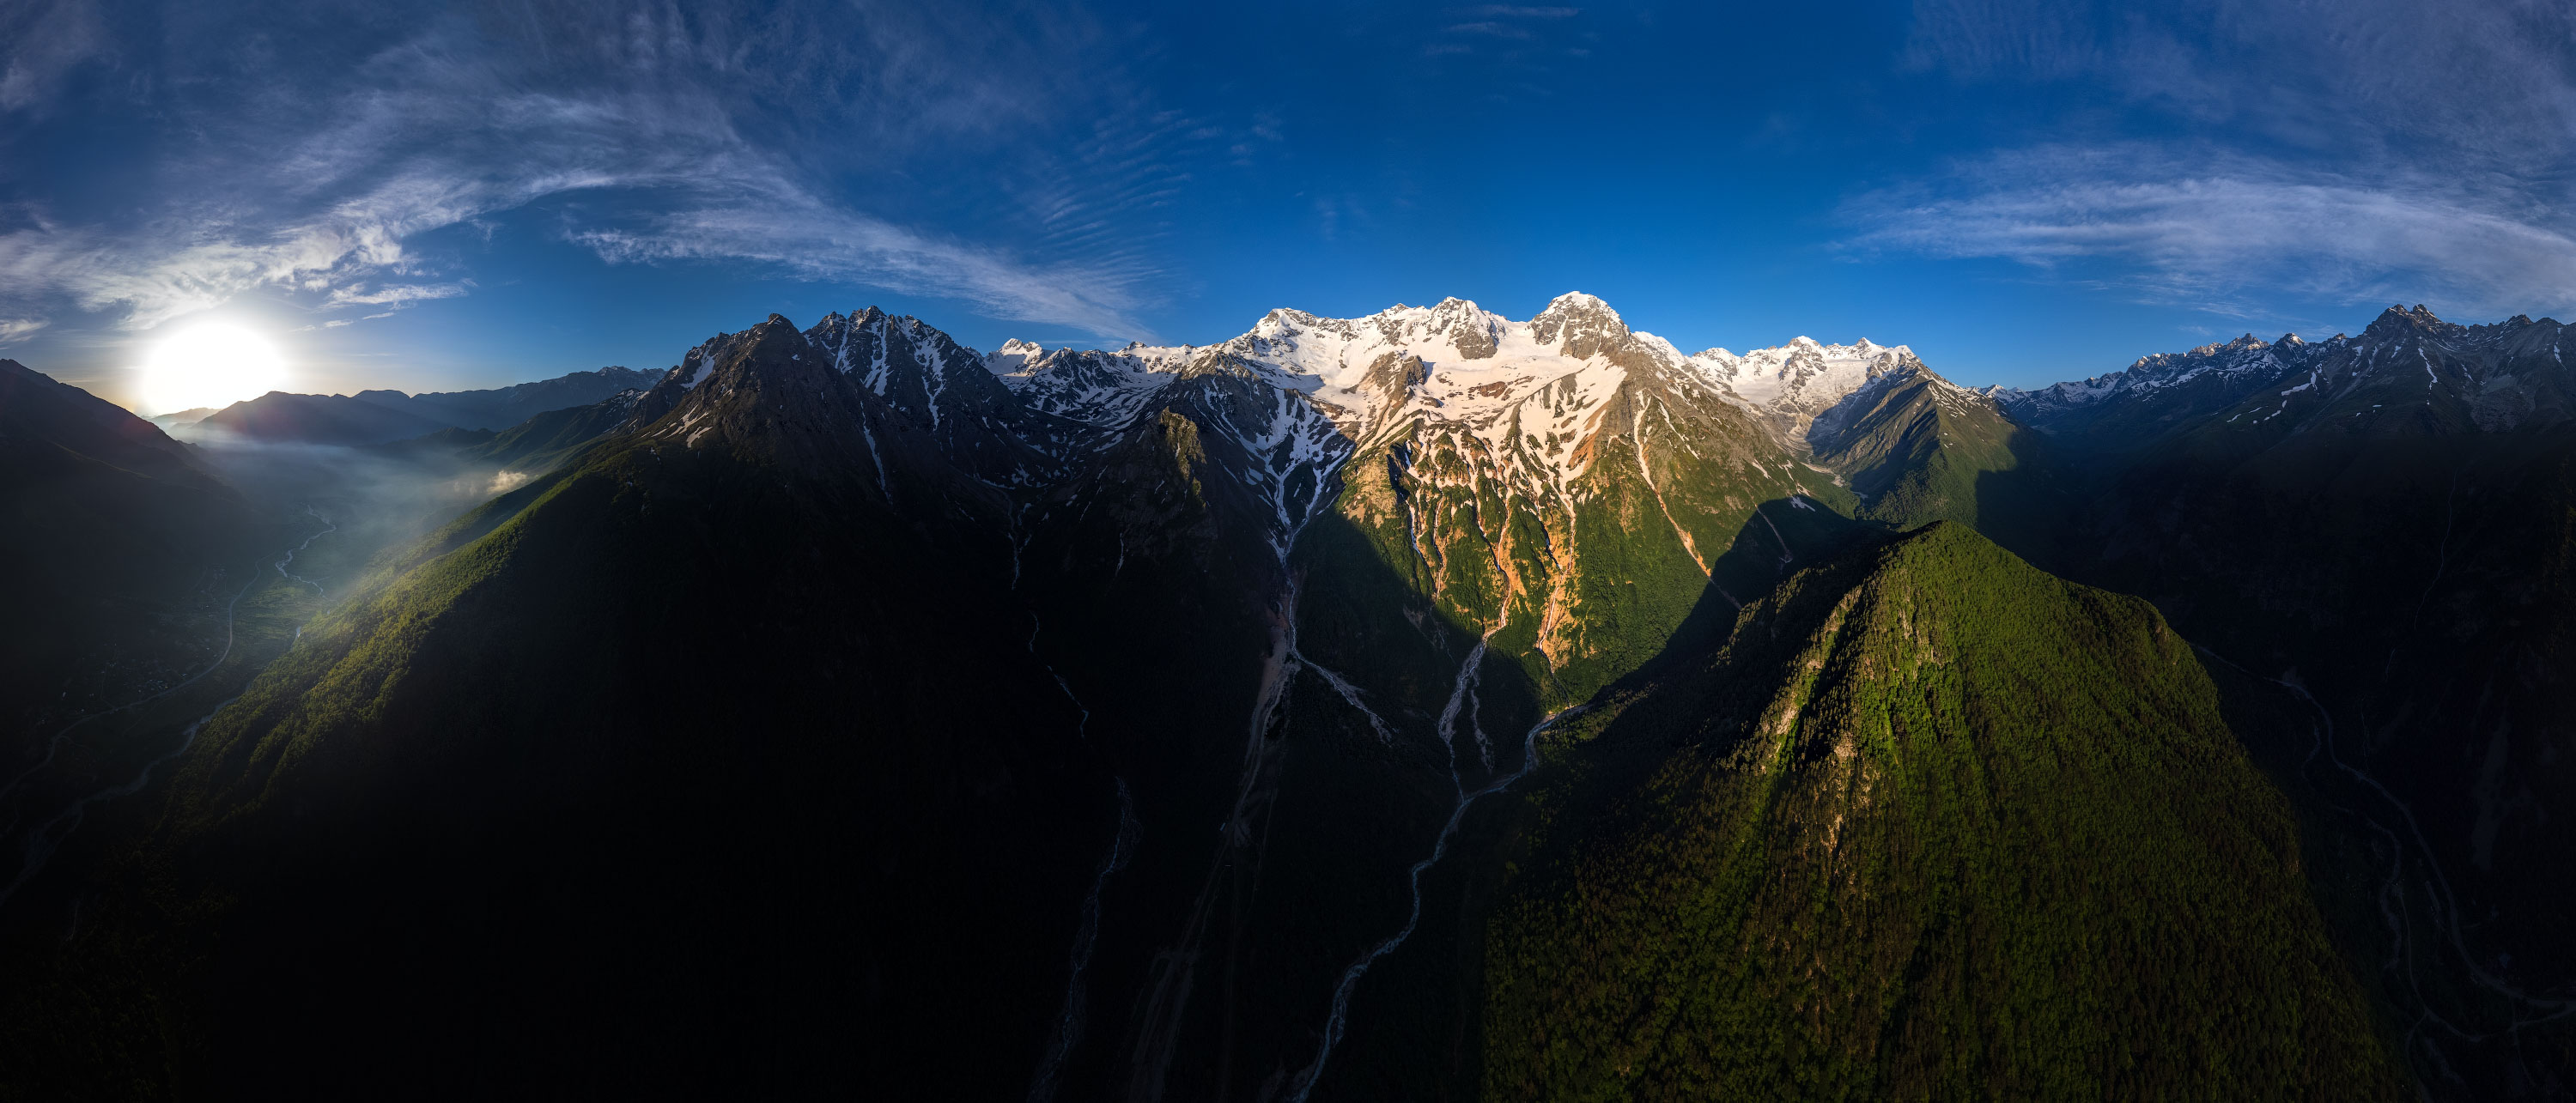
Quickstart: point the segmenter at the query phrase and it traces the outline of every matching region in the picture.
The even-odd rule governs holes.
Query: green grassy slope
[[[1486,936],[1482,1068],[1487,1098],[2391,1098],[2404,1086],[2303,885],[2292,815],[2236,745],[2196,656],[2145,602],[2054,580],[1960,526],[1943,523],[1799,575],[1742,614],[1733,642],[1702,662],[1677,666],[1564,728],[1577,742],[1551,770]]]

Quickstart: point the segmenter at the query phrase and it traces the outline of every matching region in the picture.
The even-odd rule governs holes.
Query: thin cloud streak
[[[1573,17],[1580,14],[1582,9],[1577,7],[1549,6],[1477,5],[1450,9],[1453,14],[1486,19],[1511,18],[1559,19]]]
[[[469,280],[456,283],[435,285],[387,285],[367,292],[362,284],[339,288],[332,291],[325,303],[326,307],[349,305],[374,305],[393,304],[399,307],[420,302],[464,296],[473,283]]]
[[[2501,0],[2464,0],[2435,12],[2395,0],[2245,4],[2191,0],[2150,10],[2072,0],[1918,0],[1904,64],[1967,84],[2009,82],[2088,86],[2098,100],[2193,135],[2193,140],[2122,138],[2102,106],[2074,116],[2052,145],[1967,156],[1964,169],[1864,193],[1843,211],[1857,230],[1847,249],[2018,261],[2066,284],[2114,289],[2147,301],[2231,314],[2263,312],[2250,302],[2287,292],[2352,303],[2419,299],[2482,314],[2576,306],[2576,225],[2566,214],[2565,184],[2576,177],[2576,8]]]
[[[1844,212],[1861,230],[1846,246],[1862,251],[1895,250],[1949,258],[2001,258],[2082,281],[2122,287],[2147,299],[2234,314],[2243,293],[2279,288],[2356,304],[2405,296],[2484,313],[2576,307],[2576,237],[2513,209],[2419,181],[2358,181],[2326,174],[2282,175],[2274,165],[2239,161],[2188,177],[2153,173],[2140,155],[2025,155],[2005,157],[1955,183],[1948,193],[1921,187],[1866,196]]]
[[[726,201],[651,216],[639,227],[577,231],[566,236],[612,263],[650,263],[685,260],[732,259],[763,263],[812,280],[859,283],[894,291],[961,298],[1008,320],[1067,324],[1098,334],[1142,333],[1142,326],[1127,314],[1137,301],[1127,289],[1132,280],[1115,270],[1031,268],[967,246],[937,241],[867,216],[841,210],[795,188],[774,182],[765,190],[725,196]]]

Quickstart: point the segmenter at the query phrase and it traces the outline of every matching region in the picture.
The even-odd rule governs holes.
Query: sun
[[[236,401],[258,397],[285,382],[285,364],[274,346],[265,338],[241,326],[207,321],[182,330],[159,343],[143,373],[142,388],[146,404],[157,412],[172,412],[201,407],[221,408]]]

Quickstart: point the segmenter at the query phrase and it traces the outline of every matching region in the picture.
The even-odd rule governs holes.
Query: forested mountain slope
[[[1541,776],[1516,872],[1500,889],[1483,962],[1482,1079],[1486,1098],[2397,1098],[2404,1083],[2305,893],[2293,817],[2230,734],[2199,657],[2145,602],[2055,580],[1957,524],[1942,523],[1803,572],[1746,609],[1723,649],[1665,671],[1558,729],[1573,745]]]
[[[1534,1044],[1628,1015],[1630,994],[1579,964],[1681,944],[1538,919],[1602,847],[1759,821],[1766,860],[1809,853],[1827,809],[1851,819],[1849,863],[1802,867],[1817,906],[1856,885],[1949,886],[1939,916],[1868,894],[1848,939],[1787,923],[1786,891],[1723,863],[1675,871],[1750,900],[1728,922],[1851,957],[1833,992],[1949,1001],[1937,1013],[1848,1007],[1744,1051],[1737,1084],[1887,1092],[2386,1087],[2391,1075],[2344,965],[2321,946],[2279,797],[2230,750],[2186,647],[2143,605],[2060,584],[1968,534],[2109,571],[2099,535],[2126,514],[2064,504],[2102,478],[1898,346],[1790,344],[1685,356],[1587,295],[1565,295],[1523,322],[1456,300],[1344,320],[1282,310],[1220,345],[975,352],[923,321],[868,309],[714,335],[642,389],[547,413],[476,445],[491,462],[558,464],[353,583],[98,844],[96,860],[49,870],[34,903],[0,911],[0,953],[27,982],[5,997],[7,1082],[40,1096],[126,1074],[142,1094],[366,1095],[384,1067],[423,1068],[433,1095],[513,1090],[810,1093],[895,1083],[923,1095],[1054,1099],[1354,1098],[1576,1083],[1603,1067]],[[1751,742],[1675,720],[1642,740],[1621,733],[1674,710],[1760,710],[1784,690],[1903,708],[1904,723],[1826,716],[1886,765],[1865,801],[1847,786],[1859,759],[1781,753],[1782,804],[1712,780],[1701,814],[1630,800],[1663,763]],[[1843,666],[1797,675],[1769,640],[1813,637],[1812,605],[1867,593]],[[2062,1039],[1998,1038],[1969,1071],[1908,1057],[2045,1010]],[[1804,998],[1696,960],[1690,982],[1746,1014]],[[1526,963],[1560,971],[1581,1020],[1551,1021],[1505,981]],[[2299,1023],[2208,988],[2234,970],[2322,1009]],[[2117,1033],[2213,1047],[2203,1075],[2103,1047]],[[1913,977],[1878,967],[1904,947],[1950,948],[1982,973]],[[2158,963],[2127,1004],[2103,1004],[2101,952]],[[1664,1077],[1732,1036],[1691,1025],[1656,1042]],[[1542,803],[1520,804],[1536,747],[1580,736]],[[1665,890],[1629,884],[1620,916],[1679,914]],[[1883,1050],[1861,1036],[1897,1021],[1940,1032]],[[1513,854],[1528,808],[1573,808]],[[2094,883],[2060,840],[2121,857]],[[2022,916],[2036,884],[2070,892],[2065,912]],[[2242,1046],[2199,1023],[2218,1005],[2241,1013]],[[1962,872],[1924,857],[1933,836],[1978,864]],[[314,1056],[290,1068],[261,1063],[285,1038]]]

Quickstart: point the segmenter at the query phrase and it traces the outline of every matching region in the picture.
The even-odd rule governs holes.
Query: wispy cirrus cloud
[[[1904,63],[1968,80],[2086,84],[2190,124],[2204,135],[2227,135],[2283,158],[2314,156],[2351,162],[2442,155],[2466,161],[2446,168],[2482,173],[2508,168],[2561,170],[2576,141],[2576,7],[2509,0],[2460,0],[2433,9],[2403,0],[2189,0],[2147,7],[2096,0],[1917,0]]]
[[[325,307],[394,304],[397,308],[420,302],[464,296],[473,285],[471,279],[453,283],[429,285],[384,285],[368,291],[363,283],[333,289],[325,301]]]
[[[870,217],[836,209],[791,189],[780,189],[768,204],[727,202],[697,205],[647,216],[635,226],[578,231],[568,236],[612,263],[650,263],[680,260],[732,259],[759,262],[808,279],[861,283],[971,301],[1000,317],[1071,324],[1100,334],[1137,330],[1127,312],[1135,301],[1122,272],[1035,267],[1008,261],[973,248],[928,237]]]
[[[2279,291],[2356,302],[2420,299],[2478,313],[2576,308],[2576,228],[2563,197],[2576,172],[2576,8],[2477,0],[2430,9],[2390,1],[2238,3],[2193,0],[2154,9],[2036,0],[1920,0],[1904,63],[1964,81],[2078,85],[2120,106],[2068,115],[2049,142],[1958,158],[1952,171],[1867,192],[1846,205],[1851,249],[2014,260],[2046,275],[2225,314]],[[2139,136],[2179,128],[2190,139]]]
[[[1425,57],[1473,58],[1544,71],[1546,60],[1560,55],[1575,57],[1588,55],[1589,49],[1567,42],[1566,22],[1583,15],[1583,8],[1555,6],[1500,5],[1475,5],[1446,8],[1447,20],[1421,49]]]
[[[182,99],[164,103],[192,142],[156,167],[190,182],[186,198],[138,221],[110,223],[44,215],[0,224],[0,305],[55,303],[142,330],[258,290],[321,306],[412,305],[465,293],[454,252],[422,251],[423,236],[459,224],[490,235],[493,217],[552,200],[563,235],[616,262],[708,261],[970,301],[996,316],[1064,324],[1105,334],[1134,330],[1131,308],[1156,269],[1104,230],[1069,250],[1058,231],[987,224],[1001,239],[981,242],[906,227],[919,189],[900,189],[906,161],[956,156],[953,146],[1006,141],[1016,127],[1052,116],[1111,73],[1095,65],[1078,74],[1041,61],[1074,52],[1094,33],[1077,19],[1043,10],[962,13],[882,3],[855,14],[815,3],[754,14],[570,2],[503,27],[455,17],[349,32],[360,44],[302,44],[282,80],[253,84],[202,58],[200,72],[160,74],[167,82],[221,85],[226,114],[196,112]],[[1149,167],[1070,188],[1098,210],[1153,200],[1117,190],[1155,176]],[[1016,171],[1044,173],[1050,154],[1015,157]]]
[[[1462,34],[1519,40],[1535,39],[1535,32],[1528,28],[1499,21],[1479,21],[1449,25],[1445,30],[1453,34]]]
[[[49,323],[44,319],[22,318],[0,318],[0,346],[11,344],[21,340],[46,327]]]
[[[1861,230],[1847,244],[1859,250],[1897,250],[1941,257],[2006,259],[2066,278],[2112,287],[2146,300],[2234,313],[2248,296],[2283,289],[2339,301],[2425,300],[2453,309],[2490,313],[2576,307],[2576,235],[2522,210],[2421,177],[2362,180],[2321,172],[2287,172],[2267,162],[2225,158],[2176,174],[2157,148],[2039,152],[2001,156],[1946,181],[1874,193],[1845,209]]]

